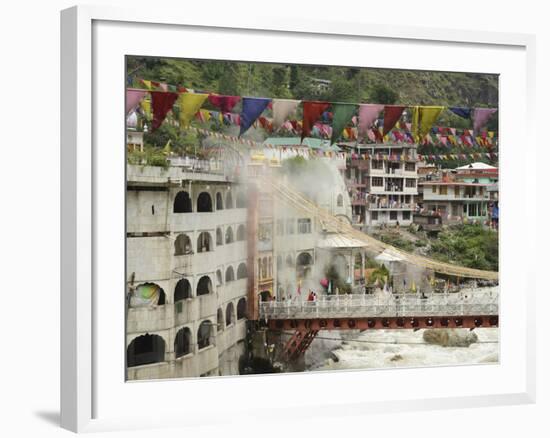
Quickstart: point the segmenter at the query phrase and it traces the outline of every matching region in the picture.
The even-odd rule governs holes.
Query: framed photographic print
[[[191,19],[161,12],[146,14],[111,8],[75,7],[62,12],[62,426],[75,431],[179,425],[182,412],[188,425],[278,414],[288,418],[410,409],[410,401],[421,400],[423,408],[525,403],[534,400],[533,269],[524,253],[534,242],[534,229],[527,230],[523,242],[509,238],[522,222],[521,205],[534,205],[534,170],[528,158],[535,147],[529,128],[529,106],[533,98],[533,40],[531,36],[337,23],[289,22],[276,19],[233,21],[229,28],[222,17]],[[154,418],[136,414],[144,400],[154,400],[158,412]],[[261,404],[250,407],[249,395],[261,393]],[[522,143],[522,154],[512,145]]]

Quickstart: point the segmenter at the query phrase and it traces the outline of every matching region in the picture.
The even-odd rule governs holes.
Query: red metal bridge
[[[320,330],[355,330],[445,328],[466,328],[497,327],[499,322],[498,293],[495,288],[490,288],[486,291],[463,291],[456,293],[435,293],[427,295],[411,294],[398,295],[389,293],[383,293],[375,295],[342,295],[321,297],[318,301],[268,301],[260,304],[260,319],[265,321],[270,329],[281,331],[289,330],[294,332],[283,349],[282,356],[283,360],[294,360],[304,353],[311,344]]]

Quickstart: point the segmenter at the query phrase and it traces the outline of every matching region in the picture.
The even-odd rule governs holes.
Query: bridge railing
[[[485,294],[478,296],[466,296],[459,294],[431,294],[424,297],[419,297],[415,294],[378,296],[368,295],[350,295],[321,297],[316,301],[274,301],[260,303],[260,318],[265,319],[299,319],[367,317],[457,316],[498,315],[498,295]]]

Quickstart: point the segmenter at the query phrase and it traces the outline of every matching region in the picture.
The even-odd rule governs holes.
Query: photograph
[[[331,371],[499,364],[499,74],[492,74],[325,65],[285,64],[205,59],[187,59],[127,55],[125,61],[125,123],[126,183],[126,269],[120,311],[125,313],[126,381]]]

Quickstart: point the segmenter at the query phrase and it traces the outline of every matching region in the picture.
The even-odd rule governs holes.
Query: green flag
[[[335,143],[337,139],[341,136],[342,132],[346,126],[350,121],[356,112],[357,106],[356,104],[344,103],[332,103],[333,115],[333,119],[331,140],[331,144]]]

